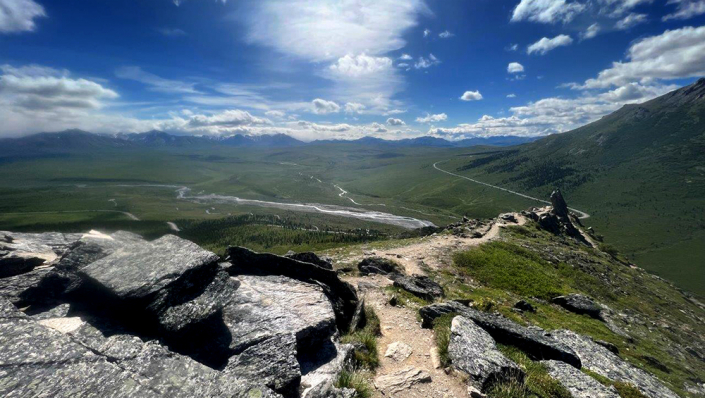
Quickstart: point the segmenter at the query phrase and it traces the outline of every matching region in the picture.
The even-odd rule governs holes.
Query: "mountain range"
[[[196,148],[220,146],[258,148],[277,148],[332,144],[369,145],[397,147],[428,147],[449,148],[468,147],[481,145],[496,146],[508,146],[517,145],[533,141],[536,137],[501,136],[482,138],[478,137],[456,141],[452,141],[430,136],[398,140],[387,140],[371,137],[365,137],[354,140],[320,140],[309,142],[301,141],[285,134],[261,135],[244,135],[240,134],[226,137],[216,137],[175,135],[160,131],[151,131],[143,133],[108,135],[95,134],[80,130],[67,130],[62,132],[40,133],[24,137],[0,139],[0,156],[21,156],[29,154],[68,152],[87,150],[129,148],[185,147]]]

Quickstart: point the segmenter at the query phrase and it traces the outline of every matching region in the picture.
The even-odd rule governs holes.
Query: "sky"
[[[224,136],[239,134],[287,134],[303,140],[350,139],[372,136],[388,139],[434,136],[451,140],[496,136],[540,136],[568,131],[595,120],[627,104],[646,101],[705,76],[705,0],[88,0],[0,0],[0,138],[77,128],[95,133],[112,134],[159,130],[177,134]]]

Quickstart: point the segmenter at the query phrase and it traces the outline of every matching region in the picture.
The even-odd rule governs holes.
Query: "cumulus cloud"
[[[338,59],[336,63],[332,64],[329,68],[332,75],[348,78],[358,78],[362,76],[376,75],[391,70],[392,66],[392,60],[387,57],[377,57],[367,56],[365,53],[355,56],[348,54]]]
[[[127,66],[116,69],[115,73],[118,78],[137,81],[149,86],[149,90],[165,93],[194,94],[200,93],[194,88],[195,84],[176,80],[166,79],[143,70],[137,66]]]
[[[463,101],[474,101],[481,100],[484,98],[483,97],[479,91],[465,91],[463,95],[459,98]]]
[[[420,57],[419,57],[418,61],[413,66],[417,69],[424,69],[432,67],[441,63],[441,61],[431,53],[428,58]]]
[[[34,111],[81,110],[100,109],[103,105],[102,100],[118,98],[118,94],[114,91],[92,81],[84,79],[75,79],[68,77],[68,72],[40,66],[32,65],[18,68],[3,64],[0,68],[0,95],[4,104],[20,109]]]
[[[423,0],[368,0],[333,2],[326,0],[271,0],[252,2],[244,13],[248,30],[246,38],[249,42],[273,48],[282,53],[293,55],[306,60],[315,61],[328,61],[338,59],[349,54],[361,54],[380,55],[404,47],[403,32],[416,25],[418,14],[427,10]]]
[[[44,8],[33,0],[0,0],[0,33],[14,33],[35,31],[36,27],[35,19],[46,16]]]
[[[283,111],[277,110],[270,110],[265,112],[265,115],[273,118],[277,118],[280,119],[285,117],[286,115],[287,114]]]
[[[345,104],[345,112],[349,114],[360,113],[362,113],[366,108],[366,106],[359,103],[349,102]]]
[[[647,16],[644,14],[631,13],[622,19],[616,22],[615,27],[618,30],[626,30],[637,25],[647,22]]]
[[[516,98],[516,95],[512,93],[513,94],[509,94],[505,97],[510,98]]]
[[[324,114],[335,113],[340,112],[340,106],[336,103],[332,101],[322,100],[324,99],[317,98],[312,101],[313,108],[313,112],[317,114]]]
[[[648,83],[654,79],[673,79],[693,77],[699,77],[705,75],[705,26],[696,28],[692,27],[687,27],[675,30],[668,30],[660,35],[648,37],[633,43],[627,52],[627,60],[613,63],[611,67],[600,72],[596,78],[590,79],[583,84],[572,84],[573,89],[600,89],[612,87],[620,87],[632,82]]]
[[[431,30],[429,29],[424,29],[423,34],[423,36],[424,38],[429,36],[431,34]]]
[[[586,7],[585,5],[577,2],[568,2],[565,0],[523,0],[514,8],[511,19],[511,22],[526,21],[524,20],[541,23],[555,23],[559,22],[566,23],[572,21],[576,15],[583,11]]]
[[[401,126],[406,124],[403,120],[395,118],[388,118],[386,122],[388,125],[393,126]]]
[[[672,90],[673,86],[659,86],[650,87],[632,86],[597,95],[587,95],[570,99],[554,97],[544,99],[521,106],[510,108],[511,116],[498,118],[486,115],[474,123],[468,123],[449,128],[431,128],[427,134],[457,139],[473,137],[502,136],[506,135],[523,136],[541,136],[568,131],[594,121],[628,103],[642,102],[660,95]]]
[[[450,38],[456,35],[447,30],[444,30],[446,31],[440,33],[439,36],[440,38],[445,39]]]
[[[509,73],[515,74],[524,72],[524,68],[523,65],[517,62],[512,62],[508,64],[507,71]]]
[[[399,60],[408,61],[412,60],[414,58],[408,54],[404,53],[399,58]]]
[[[551,39],[545,37],[527,47],[527,53],[529,54],[538,53],[543,55],[556,48],[563,46],[567,46],[572,44],[573,40],[570,36],[562,34]]]
[[[426,114],[426,116],[422,117],[418,117],[415,122],[424,123],[433,123],[447,120],[447,116],[444,112],[439,114]]]
[[[191,127],[216,127],[227,128],[256,125],[269,125],[273,124],[270,120],[253,116],[249,112],[241,110],[229,110],[209,116],[203,115],[194,115],[189,119],[188,124]]]
[[[663,21],[674,20],[683,20],[691,18],[700,15],[705,14],[705,0],[670,0],[667,4],[676,4],[677,8],[675,12],[668,14],[662,18]]]

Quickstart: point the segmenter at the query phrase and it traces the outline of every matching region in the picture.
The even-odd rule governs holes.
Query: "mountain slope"
[[[588,223],[595,226],[636,262],[700,294],[705,294],[705,274],[699,264],[705,256],[705,169],[705,78],[693,84],[640,105],[629,105],[595,122],[570,132],[547,137],[513,150],[477,158],[458,166],[458,170],[486,181],[543,197],[555,187],[561,188],[575,206],[594,214]]]

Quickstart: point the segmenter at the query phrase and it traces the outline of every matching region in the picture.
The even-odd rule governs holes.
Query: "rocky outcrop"
[[[8,397],[42,396],[69,397],[87,395],[119,397],[168,397],[183,398],[197,396],[224,397],[246,397],[257,396],[271,398],[279,396],[266,387],[235,377],[223,377],[220,373],[188,358],[174,353],[153,342],[145,343],[135,336],[117,335],[107,337],[79,318],[75,327],[64,333],[39,323],[20,312],[10,302],[2,301],[0,307],[0,363],[3,370],[0,374],[0,395]]]
[[[350,364],[351,346],[341,346],[335,342],[341,330],[346,330],[358,306],[357,294],[350,285],[340,280],[334,270],[308,262],[236,248],[230,248],[227,262],[218,264],[218,256],[178,237],[169,235],[150,242],[130,233],[103,234],[93,231],[88,234],[74,236],[70,247],[57,245],[62,252],[44,266],[22,274],[0,279],[0,291],[16,304],[25,306],[26,315],[8,301],[0,301],[15,323],[29,324],[48,344],[64,347],[70,363],[33,374],[49,383],[63,383],[52,379],[54,372],[77,384],[75,388],[50,385],[39,387],[43,395],[67,396],[94,385],[71,373],[94,362],[97,370],[115,381],[95,387],[100,396],[250,396],[273,397],[280,393],[287,397],[302,396],[313,398],[332,396],[348,397],[351,393],[332,386],[337,374]],[[14,388],[33,396],[31,378],[17,378]],[[33,334],[19,328],[21,336],[7,344],[32,344]],[[15,361],[17,354],[0,350],[0,362]],[[85,374],[100,383],[102,379],[91,370]],[[9,380],[0,373],[0,389]],[[306,253],[305,258],[311,261],[321,260]],[[67,362],[62,359],[47,358],[48,362]]]
[[[567,364],[559,361],[541,361],[546,368],[549,374],[571,393],[573,398],[621,398],[614,387],[606,387],[590,376]]]
[[[517,346],[534,359],[552,359],[566,362],[579,369],[581,365],[580,357],[568,346],[547,335],[540,328],[529,328],[521,326],[498,314],[492,314],[481,312],[453,301],[445,302],[422,307],[419,311],[423,327],[432,327],[433,320],[445,314],[455,313],[471,320],[478,326],[483,329],[498,343]]]
[[[559,330],[551,333],[551,336],[572,349],[580,356],[583,366],[592,371],[613,381],[619,381],[632,384],[648,397],[653,398],[677,398],[676,394],[669,390],[654,377],[646,372],[631,365],[604,347],[596,343],[589,338],[567,330]]]
[[[596,319],[602,320],[602,316],[601,314],[602,308],[598,305],[589,297],[579,294],[571,294],[564,296],[559,296],[552,299],[553,303],[557,304],[570,311],[579,314],[584,314]]]
[[[391,260],[380,257],[369,257],[362,260],[358,265],[359,270],[362,275],[377,274],[385,275],[396,274],[403,274],[403,269],[398,264]]]
[[[466,373],[470,379],[470,383],[481,391],[487,391],[494,383],[507,381],[511,379],[522,381],[524,374],[517,364],[506,358],[502,353],[497,350],[494,339],[484,330],[478,326],[472,321],[462,316],[457,316],[452,320],[450,341],[448,348],[448,353],[454,367]]]
[[[526,211],[522,211],[522,215],[538,223],[541,228],[557,235],[563,235],[571,237],[578,241],[587,245],[592,246],[591,244],[574,224],[580,225],[579,219],[571,213],[559,189],[555,190],[551,195],[551,200],[552,206],[541,208],[536,208]]]
[[[424,299],[430,301],[443,296],[444,294],[443,288],[437,283],[430,278],[426,276],[417,275],[409,276],[398,274],[392,274],[388,277],[393,280],[394,287],[398,287],[416,296]]]

